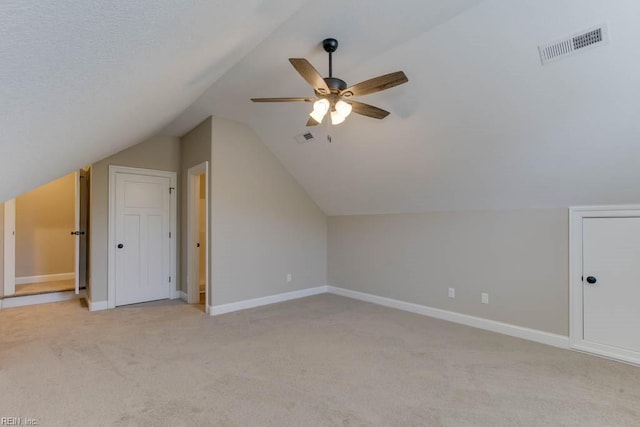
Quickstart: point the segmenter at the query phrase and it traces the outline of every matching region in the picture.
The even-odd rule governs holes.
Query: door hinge
[[[169,283],[171,283],[171,276],[169,276]]]
[[[169,187],[169,193],[172,194],[172,191],[176,190],[175,189],[175,187]]]
[[[170,231],[169,233],[169,238],[173,237],[172,236],[172,234]]]

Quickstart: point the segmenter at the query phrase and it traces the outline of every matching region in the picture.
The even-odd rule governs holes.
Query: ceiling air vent
[[[574,54],[588,49],[606,44],[609,39],[606,25],[600,25],[600,26],[578,33],[561,40],[545,44],[538,47],[542,64],[544,65],[548,63]]]
[[[298,135],[295,138],[298,143],[300,143],[300,144],[309,142],[315,139],[314,135],[310,132],[305,132],[305,133]]]

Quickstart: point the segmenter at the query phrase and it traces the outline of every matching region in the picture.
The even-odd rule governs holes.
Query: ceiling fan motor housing
[[[328,77],[323,79],[326,83],[329,88],[331,93],[337,93],[346,89],[348,87],[347,86],[346,82],[340,79],[333,77]]]

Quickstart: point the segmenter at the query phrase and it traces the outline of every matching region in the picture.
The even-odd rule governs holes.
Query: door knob
[[[121,243],[117,245],[118,250],[119,249],[121,249],[125,246]]]
[[[595,284],[597,281],[597,279],[593,276],[588,276],[586,279],[587,283],[591,284]]]

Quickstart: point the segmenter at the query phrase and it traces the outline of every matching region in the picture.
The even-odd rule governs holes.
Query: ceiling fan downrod
[[[332,54],[337,50],[338,46],[338,42],[336,39],[332,38],[328,38],[323,40],[322,44],[324,49],[329,55],[329,78],[333,78],[332,67]]]

